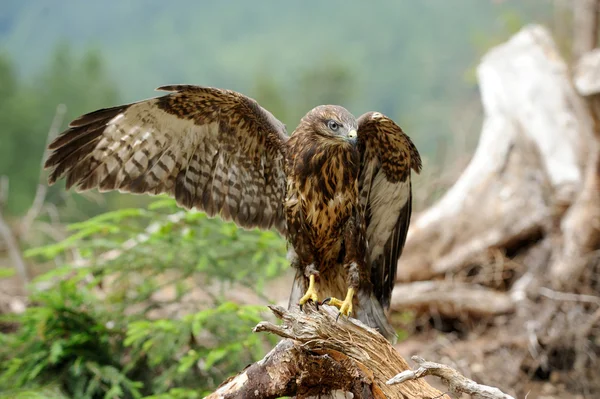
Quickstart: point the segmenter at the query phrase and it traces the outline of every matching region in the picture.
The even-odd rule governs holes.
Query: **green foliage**
[[[261,319],[262,306],[239,305],[227,299],[227,292],[232,286],[265,287],[268,279],[279,275],[286,265],[284,258],[285,242],[273,232],[243,231],[232,224],[209,218],[201,212],[181,212],[171,199],[157,200],[147,209],[126,209],[110,212],[70,226],[73,233],[67,240],[41,248],[29,250],[27,255],[34,259],[52,259],[75,251],[86,267],[67,265],[59,267],[39,277],[34,285],[40,288],[31,295],[32,306],[22,315],[5,319],[20,326],[15,333],[0,335],[0,389],[39,386],[57,382],[63,392],[74,398],[139,398],[148,396],[161,399],[196,398],[211,390],[225,378],[261,357],[272,343],[250,331]],[[206,299],[192,301],[199,294]]]
[[[16,274],[16,272],[14,268],[2,267],[0,267],[0,279],[10,277]]]
[[[108,397],[142,397],[139,389],[143,384],[132,380],[120,371],[119,354],[123,349],[119,332],[109,330],[105,323],[106,316],[89,289],[80,286],[75,278],[59,282],[49,290],[37,293],[31,299],[38,305],[30,308],[17,320],[22,325],[17,334],[13,334],[1,336],[2,348],[0,352],[3,361],[0,367],[0,387],[22,387],[32,383],[43,384],[53,382],[58,376],[63,382],[63,389],[74,397],[83,398]]]
[[[0,393],[0,399],[70,399],[59,387],[54,384],[35,388],[27,389],[10,389]]]

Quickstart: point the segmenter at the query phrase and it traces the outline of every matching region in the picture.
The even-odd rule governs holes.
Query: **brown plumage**
[[[407,135],[403,133],[402,129],[390,119],[377,112],[368,112],[358,119],[362,170],[359,180],[361,203],[365,207],[366,239],[369,244],[369,252],[371,275],[375,295],[385,308],[389,308],[391,293],[394,286],[397,262],[401,255],[408,231],[412,209],[411,169],[420,174],[422,166],[420,156],[415,146]]]
[[[356,130],[356,123],[353,117],[341,107],[321,106],[311,111],[301,122],[288,141],[287,180],[287,193],[285,205],[289,232],[291,242],[306,241],[307,247],[297,254],[308,259],[304,261],[311,263],[318,258],[322,269],[334,264],[337,260],[343,236],[343,230],[347,221],[352,215],[357,205],[358,191],[359,156],[354,139],[328,131],[327,122],[331,120],[341,121],[351,129]]]
[[[78,190],[97,188],[101,191],[116,190],[133,193],[170,194],[182,207],[202,210],[211,216],[218,215],[245,228],[275,228],[290,241],[291,262],[298,270],[290,298],[290,306],[328,296],[340,297],[350,288],[344,303],[335,299],[330,302],[379,330],[391,340],[394,335],[383,310],[388,308],[398,259],[405,241],[411,212],[410,169],[420,172],[421,164],[418,152],[410,140],[392,120],[378,113],[367,113],[357,120],[344,108],[337,106],[319,106],[308,113],[289,138],[284,125],[255,101],[239,93],[221,89],[182,85],[161,87],[171,94],[135,103],[92,112],[77,119],[49,146],[52,151],[44,166],[51,169],[49,183],[66,176],[67,188],[73,186]]]
[[[242,227],[276,228],[283,234],[287,233],[282,203],[285,195],[284,144],[287,139],[284,125],[251,99],[232,91],[191,86],[166,86],[158,89],[174,92],[169,95],[132,104],[92,112],[77,119],[49,147],[53,152],[44,165],[52,169],[49,179],[50,185],[65,175],[67,188],[74,186],[79,191],[97,188],[101,191],[118,190],[123,192],[156,194],[165,193],[174,196],[179,204],[188,209],[195,207],[212,216],[220,213],[224,219],[234,221]]]

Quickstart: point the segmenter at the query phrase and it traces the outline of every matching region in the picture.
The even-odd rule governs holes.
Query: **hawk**
[[[321,301],[339,307],[341,315],[354,316],[393,341],[395,334],[386,317],[385,310],[389,308],[397,264],[405,242],[411,214],[411,169],[418,173],[421,169],[421,160],[415,145],[396,123],[380,113],[370,111],[357,119],[342,106],[322,105],[309,111],[289,137],[283,124],[254,100],[237,92],[216,88],[182,85],[174,85],[157,88],[171,93],[131,104],[94,111],[78,118],[48,146],[52,151],[44,166],[50,169],[49,184],[66,176],[66,187],[81,191],[96,188],[102,191],[117,190],[130,193],[167,194],[175,198],[180,207],[200,209],[212,217],[218,215],[244,228],[276,229],[288,240],[292,264],[297,270],[290,297],[290,307]]]

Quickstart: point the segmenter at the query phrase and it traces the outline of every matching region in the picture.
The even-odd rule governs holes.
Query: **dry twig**
[[[59,104],[57,108],[47,135],[47,139],[44,153],[41,159],[40,172],[38,184],[32,205],[28,210],[20,225],[20,230],[21,236],[25,237],[34,221],[40,214],[44,205],[48,188],[47,184],[44,180],[44,170],[43,165],[45,161],[47,153],[47,148],[50,143],[58,134],[68,108],[63,104]]]
[[[466,315],[478,317],[512,313],[515,309],[515,304],[510,295],[472,284],[441,280],[423,281],[396,285],[392,295],[392,310],[399,310],[413,309],[426,311],[434,309],[441,314],[448,317],[455,317]]]
[[[10,227],[3,216],[3,209],[8,196],[8,179],[6,176],[2,176],[0,182],[0,234],[6,245],[9,255],[14,266],[22,280],[26,284],[30,281],[29,274],[25,263],[22,257],[20,248],[19,248],[18,243],[14,236]]]
[[[472,395],[476,398],[489,399],[514,399],[513,397],[504,393],[497,388],[479,384],[465,377],[455,370],[448,366],[439,363],[429,362],[418,356],[414,356],[410,358],[420,366],[417,370],[406,370],[398,374],[387,382],[388,385],[394,385],[403,383],[409,381],[414,381],[428,375],[440,377],[449,387],[452,392],[457,394],[464,393]]]

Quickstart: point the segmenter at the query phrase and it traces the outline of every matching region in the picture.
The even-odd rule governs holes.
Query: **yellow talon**
[[[312,301],[314,303],[318,305],[318,299],[317,292],[315,288],[315,276],[310,274],[309,279],[309,286],[305,294],[301,299],[300,297],[299,304],[301,310],[302,306],[308,302],[308,301]]]
[[[352,313],[353,309],[352,304],[354,293],[354,288],[349,288],[345,299],[343,302],[336,298],[330,298],[323,303],[327,303],[340,309],[339,314],[348,317]]]

